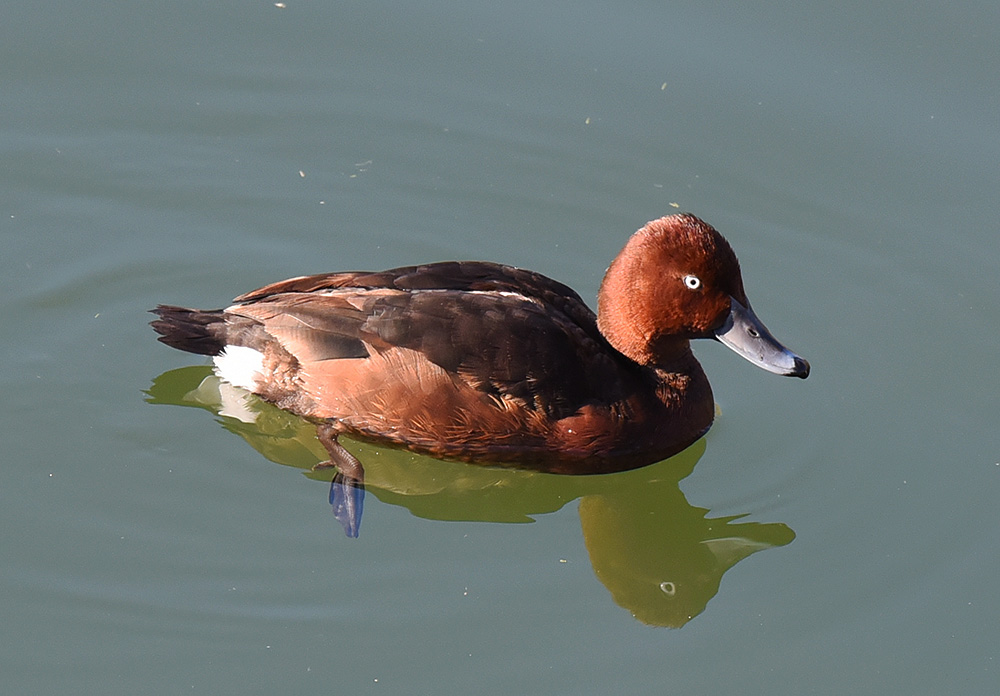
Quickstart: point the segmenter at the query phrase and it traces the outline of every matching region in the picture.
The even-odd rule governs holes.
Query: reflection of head
[[[641,516],[650,515],[646,507],[638,520],[629,508],[614,504],[621,501],[591,495],[580,502],[580,514],[585,541],[595,573],[611,594],[617,604],[627,609],[638,619],[646,624],[679,628],[703,610],[708,601],[717,592],[721,573],[714,577],[712,559],[691,535],[691,530],[663,530],[659,524],[654,526],[664,532],[663,538],[656,540],[644,533]]]
[[[689,505],[675,482],[648,482],[645,486],[633,488],[626,497],[620,494],[588,496],[581,501],[580,512],[584,537],[595,573],[619,605],[629,610],[638,620],[651,625],[679,628],[703,611],[709,600],[717,593],[723,574],[739,561],[759,550],[789,543],[795,535],[783,524],[732,523],[734,518],[706,519],[706,510]]]

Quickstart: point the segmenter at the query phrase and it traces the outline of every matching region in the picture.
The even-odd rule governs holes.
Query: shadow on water
[[[437,460],[405,451],[349,440],[349,449],[365,463],[365,489],[385,503],[406,508],[417,517],[436,520],[526,523],[578,499],[583,534],[594,571],[617,603],[646,624],[679,628],[698,615],[717,592],[725,571],[759,550],[786,545],[794,539],[794,532],[782,523],[737,522],[742,515],[708,518],[708,510],[690,505],[678,485],[691,472],[706,448],[702,439],[691,447],[670,459],[636,470],[615,474],[571,476]],[[149,403],[199,407],[214,413],[226,429],[238,434],[270,461],[304,470],[306,477],[329,483],[336,470],[312,468],[328,456],[316,437],[315,425],[218,379],[209,366],[192,366],[171,370],[156,378],[147,393]]]

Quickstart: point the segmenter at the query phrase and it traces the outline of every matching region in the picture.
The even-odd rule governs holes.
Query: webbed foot
[[[335,517],[342,526],[347,537],[357,538],[360,529],[365,491],[364,486],[364,471],[360,461],[344,448],[337,440],[339,430],[332,424],[325,423],[317,426],[317,437],[330,456],[330,460],[318,463],[313,469],[324,468],[334,466],[339,470],[332,480],[329,499]]]
[[[364,483],[338,472],[331,482],[329,501],[335,517],[343,528],[346,535],[351,538],[358,538],[365,494]]]

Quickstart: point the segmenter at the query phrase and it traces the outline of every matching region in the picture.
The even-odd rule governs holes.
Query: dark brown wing
[[[593,318],[593,313],[576,292],[566,285],[538,273],[510,266],[480,261],[456,261],[401,267],[378,272],[358,271],[340,272],[298,277],[277,282],[244,294],[234,299],[236,303],[258,302],[272,296],[287,293],[320,293],[330,290],[348,288],[367,289],[486,291],[508,292],[539,300],[546,305],[563,313],[582,328],[594,339],[603,340]]]

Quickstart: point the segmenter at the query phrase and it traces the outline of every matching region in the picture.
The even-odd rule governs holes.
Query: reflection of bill
[[[425,519],[524,523],[579,498],[582,529],[594,571],[618,603],[644,623],[678,628],[702,611],[717,592],[724,572],[758,550],[788,544],[795,534],[782,523],[736,522],[739,517],[707,518],[708,510],[689,505],[678,485],[690,473],[706,448],[703,439],[680,454],[651,466],[618,474],[573,476],[442,461],[409,452],[362,443],[349,442],[350,449],[365,460],[366,488],[382,502],[403,507]],[[313,470],[314,465],[328,456],[317,439],[314,425],[218,379],[207,365],[170,370],[156,379],[148,392],[150,402],[200,407],[215,413],[225,428],[239,435],[265,457],[280,464],[302,469],[309,478],[330,481],[335,472],[329,469]],[[361,513],[359,507],[353,530],[355,536]]]

